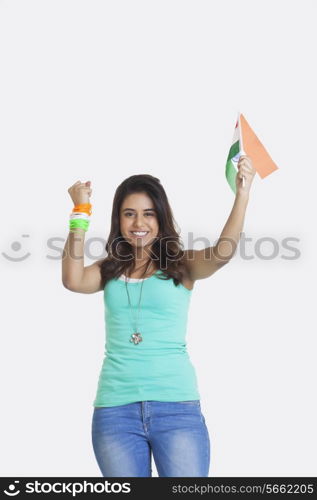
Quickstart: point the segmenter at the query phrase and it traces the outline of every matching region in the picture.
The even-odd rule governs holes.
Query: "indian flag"
[[[238,170],[237,164],[241,155],[246,155],[250,157],[253,166],[262,179],[270,174],[278,168],[246,120],[242,113],[238,113],[238,118],[236,122],[234,133],[226,164],[226,168],[225,172],[227,180],[232,190],[236,195],[236,177]]]

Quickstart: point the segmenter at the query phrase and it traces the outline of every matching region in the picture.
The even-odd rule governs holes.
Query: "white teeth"
[[[146,232],[131,232],[136,235],[142,236],[148,233]]]

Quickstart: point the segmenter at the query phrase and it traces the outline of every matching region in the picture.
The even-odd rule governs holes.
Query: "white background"
[[[89,295],[72,293],[63,287],[61,279],[61,251],[66,240],[72,203],[67,190],[77,180],[92,182],[93,217],[85,239],[100,238],[89,247],[93,258],[86,256],[85,266],[104,255],[104,246],[110,227],[110,215],[114,192],[119,183],[131,174],[148,173],[159,177],[167,193],[186,248],[189,231],[215,243],[230,213],[235,198],[225,178],[225,165],[238,112],[242,112],[280,169],[263,180],[255,175],[244,225],[251,260],[242,259],[238,252],[231,262],[210,278],[195,283],[189,316],[187,348],[197,373],[202,407],[211,438],[210,476],[316,476],[316,312],[315,297],[316,261],[315,212],[316,174],[316,76],[315,70],[316,24],[316,1],[194,1],[78,1],[0,1],[0,148],[2,209],[1,268],[1,476],[101,476],[91,445],[92,406],[104,352],[103,293]],[[256,257],[253,244],[261,237],[275,238],[279,253],[273,260]],[[282,246],[283,238],[298,238],[292,246],[299,249],[299,259],[286,260],[295,254]],[[261,245],[263,255],[272,254],[272,243]],[[48,239],[54,238],[57,250],[50,249]]]

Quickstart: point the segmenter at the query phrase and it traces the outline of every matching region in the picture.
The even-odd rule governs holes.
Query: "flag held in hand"
[[[277,165],[273,161],[256,135],[246,120],[242,113],[238,113],[238,117],[235,128],[231,146],[229,152],[226,164],[226,170],[225,172],[227,180],[232,190],[236,195],[236,176],[238,172],[238,168],[237,166],[241,155],[246,155],[250,157],[254,168],[262,179],[278,169]]]

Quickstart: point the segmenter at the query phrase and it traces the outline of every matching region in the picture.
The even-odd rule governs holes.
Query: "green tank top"
[[[106,284],[104,290],[105,322],[106,336],[104,357],[99,377],[96,397],[93,403],[94,407],[104,406],[108,407],[150,400],[175,402],[180,401],[200,399],[195,370],[188,355],[186,345],[187,318],[191,295],[191,291],[181,284],[176,286],[172,279],[165,280],[158,277],[162,271],[158,270],[151,277],[144,279],[138,325],[143,340],[137,344],[130,342],[137,315],[141,281],[127,283],[132,311],[130,310],[125,281],[121,278],[109,280]]]

